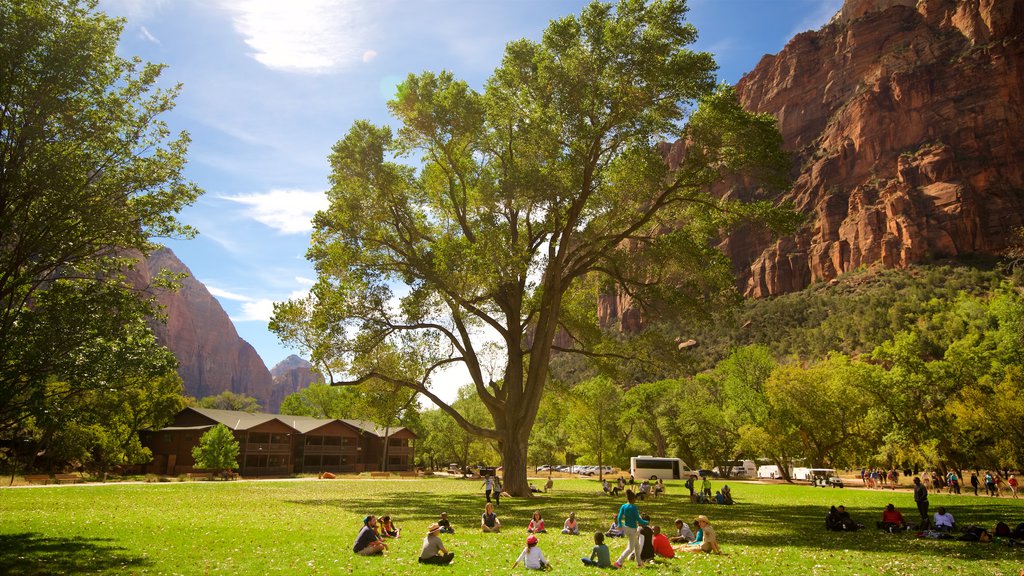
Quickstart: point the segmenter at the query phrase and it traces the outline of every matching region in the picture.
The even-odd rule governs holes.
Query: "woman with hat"
[[[439,536],[441,527],[437,522],[429,526],[427,534],[424,540],[418,562],[424,564],[449,565],[453,560],[455,555],[447,550],[444,546]]]
[[[694,522],[698,529],[693,543],[680,549],[680,551],[684,552],[701,553],[720,553],[716,534],[706,515],[699,515]]]

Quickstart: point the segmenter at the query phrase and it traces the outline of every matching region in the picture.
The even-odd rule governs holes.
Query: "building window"
[[[270,442],[270,435],[267,433],[249,433],[249,443],[260,444],[265,444]]]
[[[389,438],[389,446],[394,447],[408,447],[408,439],[400,438]]]
[[[323,466],[338,466],[341,462],[339,456],[335,455],[327,455],[323,457]]]
[[[341,438],[338,436],[325,436],[323,443],[326,446],[337,446],[341,445]]]
[[[305,436],[305,445],[310,446],[319,446],[323,444],[324,437],[320,436]]]

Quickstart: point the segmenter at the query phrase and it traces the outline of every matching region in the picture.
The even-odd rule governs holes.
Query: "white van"
[[[648,456],[635,456],[630,459],[630,474],[638,481],[655,477],[659,479],[679,479],[696,473],[685,462],[678,458],[667,458]]]
[[[723,473],[723,470],[728,470],[727,476],[733,478],[752,478],[757,477],[758,469],[753,460],[734,460],[725,462],[719,467],[715,467],[713,470],[723,476],[727,475]]]

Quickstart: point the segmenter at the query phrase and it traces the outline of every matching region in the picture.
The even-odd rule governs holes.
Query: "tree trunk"
[[[523,438],[518,428],[514,427],[506,432],[506,437],[501,443],[503,474],[503,490],[513,496],[522,497],[531,497],[527,478],[527,454],[528,442],[527,438]]]

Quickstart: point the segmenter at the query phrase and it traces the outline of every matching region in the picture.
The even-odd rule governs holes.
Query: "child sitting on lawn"
[[[610,552],[608,548],[604,543],[605,534],[597,531],[594,535],[594,541],[595,545],[589,558],[585,557],[581,558],[582,563],[587,566],[603,568],[611,567]]]
[[[575,516],[575,512],[570,512],[569,517],[565,520],[562,531],[563,534],[578,535],[580,534],[578,523]]]
[[[439,519],[438,524],[440,527],[440,533],[454,534],[455,532],[454,528],[451,525],[446,512],[442,512]]]
[[[545,570],[550,569],[551,565],[544,556],[538,545],[538,540],[536,536],[532,534],[526,539],[526,546],[513,564],[512,568],[516,567],[521,560],[525,568],[533,570]]]
[[[618,524],[617,519],[618,518],[614,518],[609,529],[605,534],[606,536],[611,537],[624,537],[624,530],[621,525]]]
[[[400,531],[393,523],[391,517],[388,515],[384,515],[380,517],[379,525],[381,537],[385,537],[398,538]]]
[[[676,535],[670,538],[670,542],[675,543],[686,543],[690,542],[694,539],[694,535],[689,526],[681,519],[676,519],[674,522],[676,529]]]
[[[527,530],[528,532],[533,534],[540,533],[546,533],[545,526],[543,519],[542,519],[539,511],[535,511],[529,524]]]

